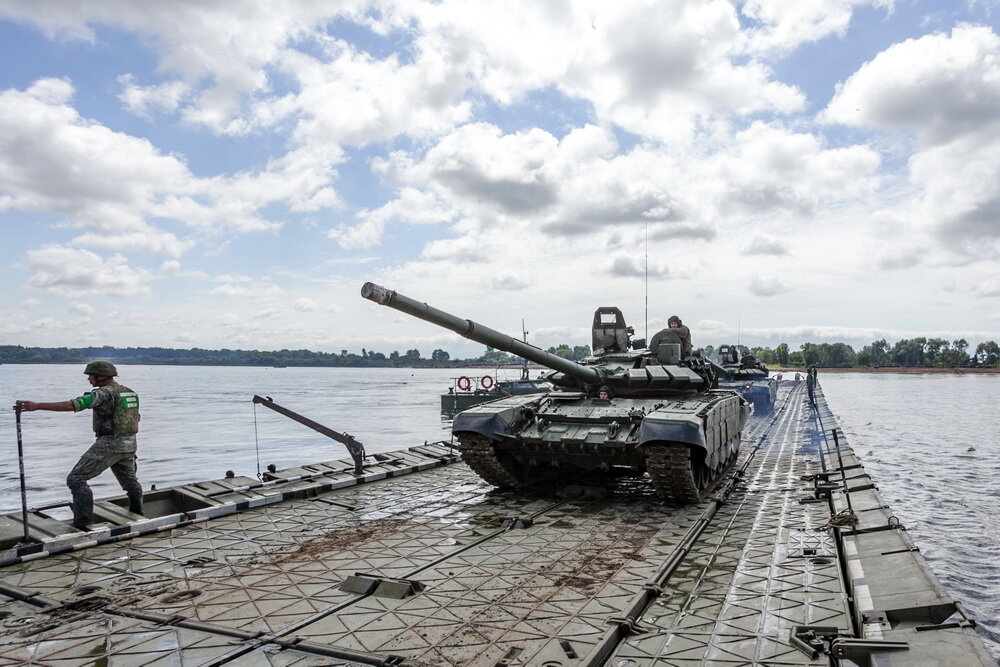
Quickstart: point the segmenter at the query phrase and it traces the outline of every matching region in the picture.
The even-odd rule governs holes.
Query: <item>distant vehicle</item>
[[[554,388],[548,381],[541,378],[530,379],[526,364],[520,371],[520,378],[513,380],[501,380],[499,370],[492,375],[476,376],[462,376],[452,379],[452,384],[447,393],[441,395],[441,412],[443,416],[450,418],[456,414],[473,406],[507,397],[550,391]]]
[[[718,361],[715,365],[719,388],[735,390],[751,403],[756,414],[767,414],[773,411],[777,393],[777,381],[770,377],[768,369],[757,361],[752,355],[746,354],[741,357],[736,345],[723,345],[718,348]]]

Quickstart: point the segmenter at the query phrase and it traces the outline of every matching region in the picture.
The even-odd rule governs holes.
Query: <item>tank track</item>
[[[736,460],[738,453],[738,442],[736,449],[730,457],[714,472],[703,465],[695,463],[691,455],[692,451],[690,447],[664,444],[646,445],[646,468],[656,492],[661,498],[669,499],[682,504],[699,503],[714,487]]]
[[[504,465],[498,457],[492,444],[486,437],[475,434],[463,434],[458,437],[459,449],[463,459],[475,473],[488,483],[503,489],[522,487],[524,483]]]

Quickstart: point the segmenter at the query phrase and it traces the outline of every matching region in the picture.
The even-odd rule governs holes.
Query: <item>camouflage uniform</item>
[[[649,349],[654,351],[658,348],[659,341],[666,334],[671,333],[677,336],[681,342],[681,357],[688,357],[692,355],[692,350],[691,335],[689,329],[684,324],[674,328],[667,328],[655,333],[649,344]]]
[[[142,515],[142,488],[136,476],[136,435],[140,418],[138,397],[134,391],[114,381],[71,401],[75,411],[93,409],[93,426],[96,437],[94,444],[85,452],[67,477],[67,484],[72,494],[72,506],[75,525],[90,525],[93,517],[93,494],[87,482],[110,467],[129,500],[129,512]]]

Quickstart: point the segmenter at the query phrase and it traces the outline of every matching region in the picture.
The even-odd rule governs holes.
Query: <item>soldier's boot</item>
[[[80,530],[87,530],[93,521],[93,497],[92,492],[88,484],[84,481],[78,482],[69,485],[72,495],[72,500],[71,505],[73,513],[73,519],[71,525]]]
[[[141,488],[137,492],[130,489],[127,493],[129,501],[129,511],[130,513],[142,516],[143,514],[143,496]]]

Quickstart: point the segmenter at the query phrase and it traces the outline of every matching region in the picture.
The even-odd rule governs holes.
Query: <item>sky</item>
[[[1000,337],[1000,0],[953,2],[890,0],[622,0],[416,0],[258,1],[0,0],[0,344],[79,347],[92,345],[357,351],[448,350],[454,357],[480,354],[482,346],[359,297],[366,280],[515,336],[525,326],[534,345],[587,344],[594,308],[618,305],[639,336],[656,332],[675,313],[691,328],[695,345],[847,342],[857,348],[876,339],[933,336],[977,342]]]

